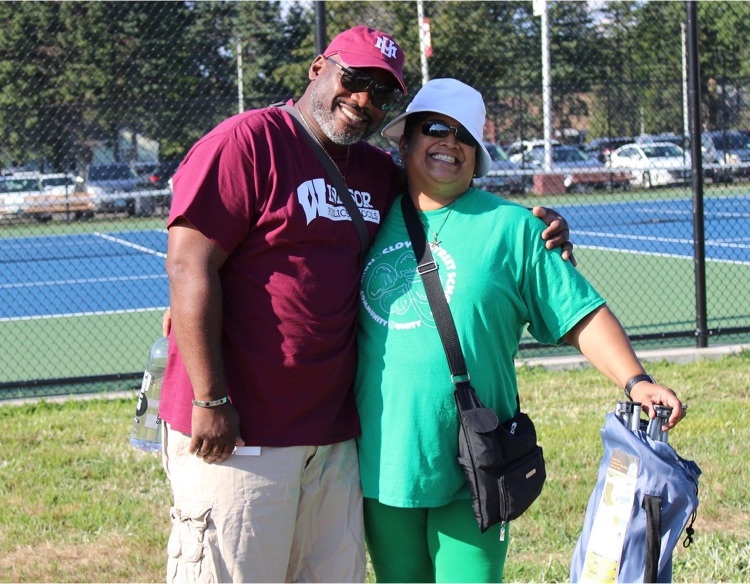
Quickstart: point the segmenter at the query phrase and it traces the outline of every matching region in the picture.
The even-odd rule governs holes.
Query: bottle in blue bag
[[[144,373],[129,439],[131,444],[138,449],[150,452],[160,452],[162,439],[162,422],[158,414],[159,402],[168,353],[168,337],[163,337],[156,341],[151,348]]]

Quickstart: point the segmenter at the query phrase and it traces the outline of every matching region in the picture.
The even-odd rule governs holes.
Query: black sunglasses
[[[429,137],[438,138],[444,138],[448,136],[452,130],[455,131],[455,135],[458,141],[472,147],[477,147],[477,142],[464,126],[452,126],[442,121],[432,120],[427,120],[422,125],[422,134]]]
[[[392,109],[401,97],[401,91],[397,88],[391,87],[387,85],[375,82],[372,75],[368,72],[349,68],[342,65],[330,57],[325,58],[330,61],[340,68],[342,73],[341,80],[341,85],[348,91],[355,93],[363,92],[367,91],[374,106],[383,111],[388,111]]]

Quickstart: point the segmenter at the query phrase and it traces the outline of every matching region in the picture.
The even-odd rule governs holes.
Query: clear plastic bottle
[[[168,337],[162,337],[152,345],[146,365],[129,439],[133,446],[142,450],[152,452],[161,452],[162,422],[158,414],[159,402],[168,353]]]

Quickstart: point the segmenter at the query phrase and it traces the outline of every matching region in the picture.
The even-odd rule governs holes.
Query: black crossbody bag
[[[437,265],[433,258],[415,208],[409,196],[405,194],[402,199],[402,210],[417,262],[417,270],[423,281],[425,290],[448,361],[455,390],[454,395],[460,421],[458,441],[458,461],[463,470],[470,488],[474,513],[482,533],[497,523],[502,523],[501,540],[504,536],[505,523],[521,516],[540,495],[546,478],[546,474],[542,448],[537,443],[535,428],[530,418],[520,411],[520,401],[517,394],[517,414],[501,425],[494,410],[484,407],[471,384],[454,321],[439,278]]]

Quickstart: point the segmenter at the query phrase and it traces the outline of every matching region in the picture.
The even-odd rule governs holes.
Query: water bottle
[[[129,439],[131,444],[138,449],[150,452],[160,452],[162,439],[162,421],[158,416],[159,401],[168,353],[168,337],[163,337],[156,341],[151,348],[144,373]]]

